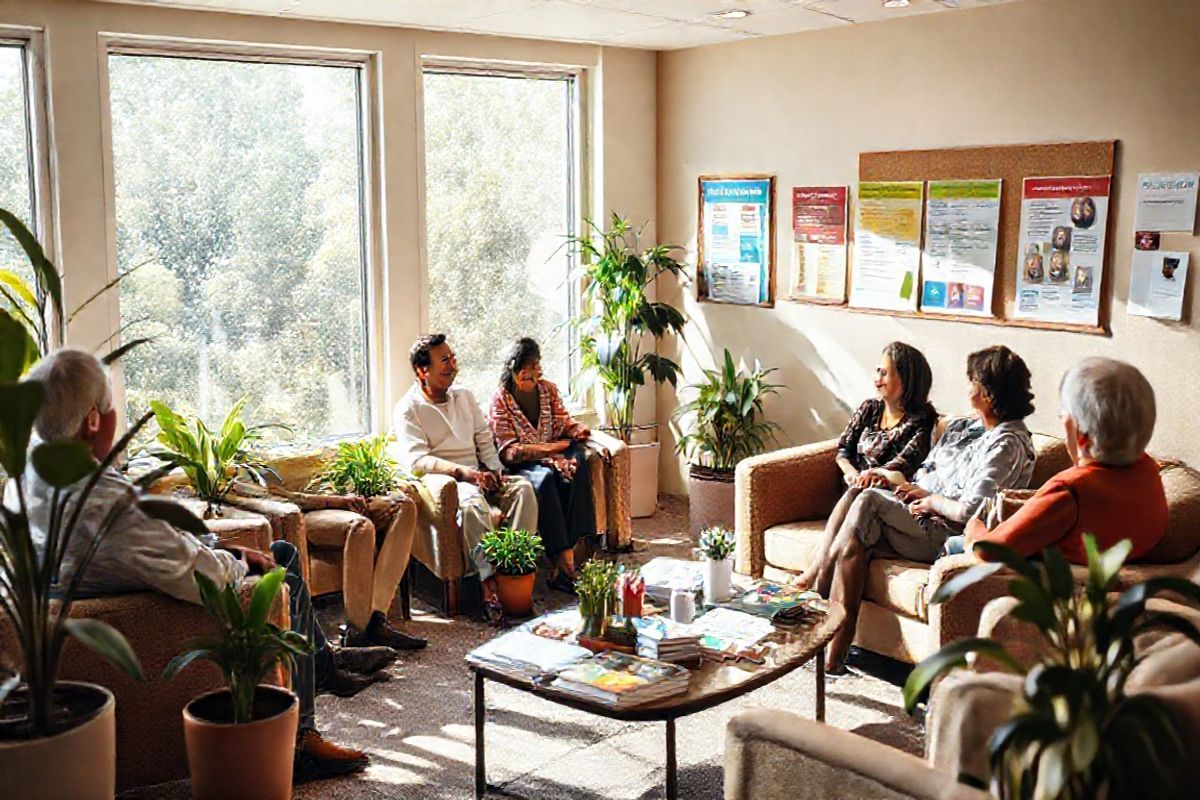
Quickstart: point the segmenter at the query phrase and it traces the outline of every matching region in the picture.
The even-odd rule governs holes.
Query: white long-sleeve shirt
[[[130,501],[116,516],[80,585],[82,594],[103,595],[151,589],[194,604],[200,604],[199,592],[192,573],[198,570],[220,586],[241,580],[247,573],[247,565],[232,553],[208,547],[191,534],[146,514]],[[89,496],[62,564],[59,586],[66,586],[73,576],[77,562],[114,504],[132,500],[136,492],[135,487],[115,469],[107,469]],[[38,477],[31,464],[24,473],[24,487],[32,537],[40,555],[44,554],[51,508],[53,488]],[[11,509],[17,508],[16,482],[10,480],[5,491],[4,504]],[[63,491],[78,493],[86,483],[85,479]],[[67,502],[65,521],[69,521],[76,501]]]
[[[446,402],[438,403],[431,402],[418,384],[414,384],[402,399],[396,404],[393,421],[399,461],[405,469],[447,474],[457,467],[477,468],[481,463],[493,471],[502,469],[492,433],[478,403],[470,390],[462,387],[450,387]]]

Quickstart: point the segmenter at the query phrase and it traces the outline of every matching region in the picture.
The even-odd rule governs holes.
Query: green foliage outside
[[[941,586],[931,601],[939,604],[1006,567],[1016,574],[1009,584],[1010,594],[1019,601],[1010,615],[1039,629],[1048,654],[1027,671],[998,641],[982,638],[955,641],[915,666],[904,688],[905,707],[912,713],[924,691],[942,674],[965,666],[970,653],[986,657],[1001,668],[1024,676],[1023,689],[1011,719],[997,729],[989,744],[993,790],[1001,800],[1077,800],[1191,796],[1185,787],[1168,785],[1184,771],[1177,768],[1187,752],[1176,721],[1161,699],[1149,694],[1130,695],[1124,690],[1131,671],[1143,659],[1134,652],[1135,637],[1156,630],[1180,632],[1200,644],[1200,632],[1186,618],[1167,612],[1146,612],[1146,601],[1160,594],[1175,593],[1191,604],[1200,603],[1200,586],[1182,577],[1155,577],[1115,594],[1118,574],[1132,546],[1127,539],[1101,553],[1091,535],[1085,537],[1088,560],[1087,582],[1077,586],[1068,563],[1056,548],[1046,548],[1040,561],[1027,560],[1007,547],[985,541],[976,545],[977,552],[992,560],[964,571]],[[963,776],[965,782],[986,787],[985,776]]]
[[[369,498],[388,494],[400,487],[402,475],[399,465],[389,454],[389,446],[394,437],[384,434],[378,434],[361,440],[348,441],[339,443],[334,456],[310,485],[311,489],[338,494],[352,494]]]
[[[539,560],[544,552],[544,546],[540,537],[536,533],[523,529],[500,528],[486,533],[481,540],[481,548],[486,558],[500,574],[515,576],[527,575],[536,571]]]
[[[22,60],[22,48],[13,46],[0,46],[0,208],[8,209],[26,225],[32,227],[33,215],[33,204],[30,175],[30,159],[26,101]],[[0,270],[14,271],[22,281],[33,286],[34,276],[17,242],[6,237],[0,240]]]

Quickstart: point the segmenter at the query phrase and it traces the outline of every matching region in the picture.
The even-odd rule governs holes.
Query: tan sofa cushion
[[[1168,524],[1166,533],[1156,546],[1143,559],[1152,563],[1175,563],[1187,560],[1200,549],[1200,474],[1189,468],[1176,464],[1163,464],[1160,472],[1168,505]]]
[[[309,512],[305,516],[305,522],[307,537],[311,546],[321,548],[341,548],[344,544],[351,527],[372,524],[368,519],[354,512],[340,509],[323,509]]]
[[[1067,449],[1065,441],[1061,438],[1035,432],[1032,436],[1036,454],[1036,461],[1029,488],[1035,489],[1039,488],[1055,475],[1071,466],[1073,462]]]
[[[768,528],[764,531],[764,555],[767,563],[780,569],[796,572],[800,572],[810,564],[819,543],[825,524],[823,520],[812,520],[786,523]]]

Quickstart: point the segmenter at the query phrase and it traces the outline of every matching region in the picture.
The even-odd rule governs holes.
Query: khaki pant
[[[465,551],[477,568],[481,581],[493,576],[494,569],[484,556],[480,544],[484,535],[498,526],[499,521],[507,522],[510,528],[537,531],[538,521],[538,507],[536,495],[532,484],[524,478],[513,476],[506,476],[499,490],[486,496],[474,484],[458,481],[459,513],[459,524],[463,535]],[[494,519],[493,510],[498,512],[499,520]]]
[[[408,565],[416,530],[417,507],[414,501],[406,496],[397,494],[385,500],[377,498],[369,503],[369,518],[362,518],[362,524],[352,526],[345,544],[343,566],[343,598],[347,622],[358,631],[365,631],[374,610],[387,613]]]

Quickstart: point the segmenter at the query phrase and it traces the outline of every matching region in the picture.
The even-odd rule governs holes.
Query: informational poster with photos
[[[1200,172],[1180,172],[1176,173],[1151,173],[1138,175],[1137,198],[1135,217],[1135,231],[1192,232],[1195,224],[1198,186],[1200,182]]]
[[[1025,178],[1023,186],[1019,243],[1015,318],[1020,319],[1094,326],[1099,324],[1100,288],[1102,284],[1111,176]]]
[[[901,311],[916,311],[918,302],[917,289],[921,250],[921,224],[924,190],[923,181],[907,182],[864,182],[859,184],[855,212],[853,263],[851,282],[850,305],[855,307]]]
[[[997,257],[1000,211],[1001,179],[985,180],[928,181],[925,219],[925,242],[922,254],[922,278],[921,311],[927,313],[978,316],[993,316],[992,301]]]
[[[774,267],[772,260],[774,179],[770,177],[740,178],[701,177],[700,181],[701,227],[697,292],[702,300],[749,305],[769,304],[773,302],[771,277]]]
[[[845,302],[847,266],[847,230],[848,186],[831,187],[793,187],[792,198],[793,245],[793,272],[789,295],[789,299],[836,303]]]
[[[1127,309],[1130,314],[1177,321],[1181,320],[1188,270],[1189,256],[1188,252],[1147,251],[1135,251],[1133,257],[1130,288]]]

